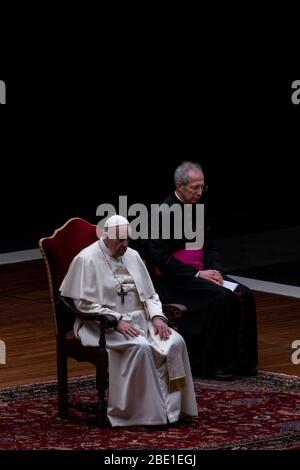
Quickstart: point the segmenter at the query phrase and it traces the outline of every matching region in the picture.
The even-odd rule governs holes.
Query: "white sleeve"
[[[80,312],[88,314],[97,314],[102,315],[109,314],[115,317],[118,321],[122,319],[122,315],[110,309],[99,304],[87,301],[82,299],[78,299],[78,300],[74,299],[74,304],[75,306]]]
[[[167,321],[167,319],[163,312],[162,307],[162,305],[158,295],[156,293],[152,295],[152,296],[145,300],[144,306],[150,320],[151,320],[155,317],[160,317],[166,321]]]

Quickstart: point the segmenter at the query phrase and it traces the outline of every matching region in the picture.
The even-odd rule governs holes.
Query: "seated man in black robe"
[[[149,244],[149,252],[154,274],[153,278],[157,292],[164,303],[174,302],[186,305],[188,309],[178,321],[180,332],[185,339],[189,354],[193,374],[202,377],[210,377],[221,380],[231,380],[237,375],[252,375],[256,373],[257,360],[257,337],[255,300],[253,294],[247,287],[240,285],[233,291],[223,287],[223,280],[233,281],[223,274],[220,256],[211,238],[208,224],[204,223],[204,243],[201,249],[189,249],[191,240],[186,237],[184,225],[188,219],[182,218],[182,236],[178,239],[178,219],[171,224],[170,237],[164,237],[160,231],[159,239],[150,239]],[[163,201],[164,207],[179,205],[182,212],[189,207],[191,211],[192,231],[199,227],[196,217],[198,213],[197,203],[206,189],[203,171],[200,165],[192,162],[183,162],[175,171],[176,191]],[[204,206],[204,219],[206,223],[207,215]]]

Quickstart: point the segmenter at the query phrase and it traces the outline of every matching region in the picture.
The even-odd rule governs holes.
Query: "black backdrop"
[[[40,78],[16,80],[3,77],[7,84],[7,105],[1,107],[1,183],[2,227],[0,252],[4,252],[37,247],[38,238],[49,234],[69,217],[80,216],[96,223],[95,210],[103,202],[117,204],[119,195],[127,195],[129,202],[154,203],[167,196],[173,188],[173,171],[182,160],[189,159],[203,163],[209,188],[207,198],[216,234],[225,236],[240,233],[258,232],[267,229],[300,225],[298,160],[299,156],[299,127],[300,107],[291,103],[291,79],[245,79],[234,76],[222,80],[204,79],[191,88],[185,85],[180,88],[171,82],[161,82],[158,88],[148,88],[139,83],[118,87],[114,81],[100,91],[96,81],[88,80],[84,83],[80,99],[76,100],[76,87],[62,78],[54,88]]]

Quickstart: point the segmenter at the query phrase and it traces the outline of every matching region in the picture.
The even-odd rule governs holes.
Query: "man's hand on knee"
[[[172,332],[171,328],[169,328],[165,321],[158,317],[153,319],[153,323],[154,329],[155,334],[159,334],[161,340],[167,340],[172,333]]]
[[[197,277],[203,278],[219,285],[223,285],[223,278],[219,271],[210,269],[206,270],[203,270],[198,272]]]
[[[134,337],[132,338],[139,336],[139,332],[130,322],[123,320],[119,320],[117,326],[116,325],[116,330],[125,336],[126,339],[130,339],[130,337]]]

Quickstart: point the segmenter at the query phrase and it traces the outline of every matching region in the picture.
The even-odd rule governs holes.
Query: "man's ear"
[[[183,189],[181,188],[184,186],[182,182],[177,181],[175,185],[177,190]]]
[[[103,237],[104,233],[104,230],[101,226],[100,228],[97,224],[96,229],[96,233],[99,239],[102,237]]]

